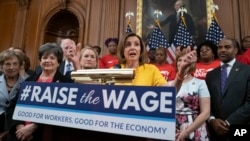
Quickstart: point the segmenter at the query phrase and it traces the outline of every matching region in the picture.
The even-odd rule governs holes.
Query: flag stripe
[[[172,62],[170,63],[169,61],[169,64],[171,64],[174,62],[176,57],[175,53],[175,49],[174,51],[171,45],[170,47],[167,48],[167,57],[169,60],[170,61]]]
[[[157,49],[155,48],[162,47],[167,48],[166,55],[167,53],[167,57],[166,59],[169,64],[173,63],[175,59],[175,55],[167,40],[167,39],[164,35],[160,28],[156,25],[153,31],[150,36],[148,44],[148,48],[151,49],[149,48],[153,48]]]

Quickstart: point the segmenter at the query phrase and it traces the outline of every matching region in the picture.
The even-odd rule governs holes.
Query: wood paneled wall
[[[238,0],[230,0],[226,1],[222,0],[214,0],[214,4],[215,2],[219,7],[219,11],[216,11],[216,14],[218,19],[218,23],[222,29],[225,35],[227,36],[236,38],[239,42],[241,38],[240,35],[240,31],[239,24],[240,22],[238,14],[239,14],[238,7]]]
[[[135,31],[136,27],[136,8],[137,0],[0,0],[0,32],[1,36],[0,41],[0,51],[8,48],[12,46],[20,47],[25,49],[27,54],[30,57],[32,69],[38,64],[37,51],[40,45],[44,43],[45,28],[48,22],[53,15],[62,9],[66,9],[75,14],[79,22],[79,40],[83,45],[85,44],[98,45],[102,47],[102,55],[107,52],[104,42],[107,37],[121,37],[124,33],[127,20],[125,17],[125,13],[129,11],[133,12],[135,16],[132,20],[132,24]],[[233,18],[229,15],[237,15],[237,2],[234,0],[214,0],[215,3],[219,5],[220,9],[217,13],[219,24],[227,36],[234,37],[240,39],[239,22]]]

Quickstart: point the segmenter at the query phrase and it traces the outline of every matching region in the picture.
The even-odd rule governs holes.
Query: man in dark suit
[[[74,55],[75,57],[80,49],[80,45],[81,46],[79,42],[76,46],[75,40],[74,42],[72,39],[66,38],[67,39],[62,39],[60,45],[61,49],[62,47],[64,57],[64,61],[60,64],[59,68],[58,68],[60,72],[62,72],[64,75],[69,71],[75,70],[74,66],[71,60],[69,59],[72,58]]]
[[[221,62],[221,66],[207,73],[206,80],[207,85],[211,96],[211,115],[208,121],[209,129],[211,136],[211,141],[226,141],[230,140],[229,135],[230,130],[230,126],[235,125],[243,125],[248,123],[250,119],[250,66],[242,64],[235,59],[236,55],[238,51],[237,44],[237,40],[230,38],[225,38],[220,41],[218,48],[218,56]],[[227,66],[225,76],[225,78],[223,74],[224,70],[223,71],[223,66]],[[224,87],[220,85],[225,83]]]
[[[171,15],[164,20],[160,23],[161,26],[165,26],[165,25],[169,24],[169,33],[168,38],[169,36],[169,42],[172,43],[174,39],[175,34],[176,35],[178,28],[180,20],[181,22],[180,16],[181,18],[181,14],[180,12],[176,12],[182,7],[184,7],[184,3],[183,0],[177,0],[175,3],[174,7],[175,9],[175,13]],[[185,21],[187,25],[187,30],[190,34],[192,36],[196,35],[195,34],[195,26],[194,22],[192,18],[189,14],[184,12],[183,15],[185,19]]]
[[[181,12],[178,12],[180,8],[181,8],[185,7],[184,2],[183,0],[176,0],[175,5],[174,3],[174,8],[175,12],[164,19],[160,22],[160,24],[162,28],[163,31],[168,31],[166,36],[168,39],[169,43],[173,43],[175,35],[176,35],[180,21],[181,21]],[[183,15],[185,22],[187,26],[187,30],[190,34],[191,36],[195,36],[196,29],[195,28],[195,24],[192,17],[187,13],[184,12]],[[155,26],[152,24],[151,24],[147,26],[147,28],[153,30]],[[147,38],[151,37],[150,36],[150,34],[149,34]],[[156,1],[158,2],[158,0],[155,0],[156,3]],[[164,3],[162,3],[161,1],[162,4],[166,4]],[[166,0],[164,1],[168,2]],[[158,3],[159,4],[161,3],[160,2]],[[150,6],[149,3],[148,6]]]

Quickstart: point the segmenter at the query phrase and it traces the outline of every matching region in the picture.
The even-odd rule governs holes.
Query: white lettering
[[[155,98],[157,97],[157,93],[156,93],[152,91],[149,91],[145,92],[142,96],[141,101],[141,105],[144,110],[150,112],[155,111],[159,106],[159,101],[157,100],[149,100],[149,103],[153,106],[149,107],[146,103],[146,101],[149,96],[153,96],[151,97]]]
[[[58,104],[63,104],[66,103],[67,100],[67,97],[65,93],[67,93],[68,92],[68,88],[65,87],[63,87],[59,91],[60,98],[57,98],[57,101],[56,101]],[[61,99],[60,99],[61,98]]]
[[[172,105],[172,101],[170,100],[166,100],[166,97],[173,97],[172,93],[168,92],[161,92],[161,93],[160,97],[161,96],[160,100],[161,98],[160,108],[160,112],[165,113],[172,113],[172,108],[166,108],[166,105]]]
[[[40,86],[34,86],[32,91],[31,100],[31,101],[42,102],[47,101],[49,103],[67,104],[70,105],[76,105],[76,101],[77,97],[78,88],[71,88],[63,87],[59,89],[58,87],[52,87],[54,88],[48,87],[46,87],[43,92]]]
[[[69,94],[67,104],[70,105],[76,105],[76,100],[72,100],[75,99],[77,98],[77,93],[78,89],[76,88],[70,88],[69,90]]]
[[[134,107],[136,111],[140,111],[139,102],[138,104],[138,99],[137,99],[135,91],[130,91],[130,92],[124,104],[122,109],[125,110],[127,110],[129,106],[130,106]]]
[[[57,96],[58,92],[58,87],[55,87],[54,92],[52,98],[53,96],[52,101],[52,103],[55,103],[56,101]]]
[[[141,109],[142,109],[148,112],[153,112],[157,110],[162,113],[172,113],[172,106],[173,102],[170,100],[165,99],[168,97],[172,99],[173,95],[171,92],[163,92],[159,93],[159,94],[153,91],[146,91],[146,92],[142,94],[141,98],[139,101],[136,92],[137,91],[129,91],[129,94],[125,94],[125,90],[121,90],[117,96],[115,90],[111,90],[110,94],[108,94],[107,90],[103,89],[103,97],[104,107],[106,108],[110,108],[112,105],[113,104],[114,109],[118,109],[122,106],[122,110],[126,110],[130,107],[134,108],[137,111],[141,111]],[[124,102],[124,103],[121,102],[125,101]]]
[[[113,103],[114,110],[115,109],[119,109],[120,105],[124,95],[125,91],[126,90],[121,90],[118,96],[118,99],[117,99],[115,90],[112,90],[108,98],[108,95],[107,90],[103,89],[102,91],[103,95],[103,100],[105,109],[106,108],[110,108],[111,103]]]
[[[236,129],[234,135],[235,136],[242,136],[247,133],[247,130],[245,129]]]
[[[41,102],[41,100],[39,100],[39,95],[41,92],[41,87],[39,86],[34,86],[33,89],[31,99],[31,101],[35,101],[34,100],[38,102]]]
[[[51,94],[50,87],[47,87],[43,93],[43,94],[40,99],[42,101],[47,100],[49,104],[50,102],[51,104],[51,99],[52,95]]]

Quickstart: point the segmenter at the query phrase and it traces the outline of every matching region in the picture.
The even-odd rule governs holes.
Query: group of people
[[[209,41],[206,41],[200,44],[196,50],[198,59],[194,70],[189,72],[189,76],[187,75],[186,79],[190,76],[194,78],[181,86],[186,89],[183,93],[182,97],[178,97],[181,91],[178,92],[176,100],[176,114],[177,130],[180,129],[189,139],[198,140],[226,141],[231,140],[234,132],[229,132],[234,128],[230,128],[230,126],[241,125],[245,125],[249,124],[250,112],[249,102],[250,86],[249,84],[250,80],[249,65],[240,59],[238,57],[249,56],[245,53],[239,54],[241,48],[237,40],[230,38],[224,38],[220,41],[218,46]],[[244,37],[242,43],[243,48],[249,49],[249,44],[244,43],[247,37]],[[192,103],[196,100],[194,95],[198,94],[199,103]],[[193,119],[192,124],[186,121],[191,119]],[[198,129],[194,132],[190,132],[191,129]],[[178,56],[175,62],[179,62]],[[204,82],[194,82],[198,80]],[[198,115],[194,114],[198,112]],[[198,110],[196,109],[198,105]]]
[[[229,127],[235,125],[248,124],[250,117],[250,107],[248,103],[250,102],[250,67],[239,62],[237,58],[239,47],[236,40],[229,38],[223,38],[217,46],[208,41],[203,43],[195,50],[190,47],[181,47],[174,64],[166,64],[166,50],[160,47],[155,50],[155,56],[150,59],[141,37],[134,33],[127,33],[119,40],[116,38],[108,38],[105,43],[110,53],[104,57],[100,58],[100,47],[85,45],[81,50],[81,43],[76,44],[72,39],[63,39],[59,45],[55,43],[46,43],[40,46],[38,53],[39,65],[32,74],[22,75],[22,68],[26,63],[24,60],[25,53],[20,53],[11,48],[0,53],[0,66],[3,73],[0,77],[0,114],[1,122],[0,131],[1,135],[6,135],[8,141],[32,141],[43,140],[43,125],[25,121],[16,121],[11,118],[14,111],[20,85],[24,81],[31,81],[49,83],[53,82],[70,83],[74,83],[70,76],[71,71],[83,69],[111,68],[117,68],[122,69],[129,68],[135,69],[135,76],[131,83],[125,85],[152,86],[175,86],[177,91],[176,98],[176,141],[191,140],[229,140]],[[133,139],[134,137],[123,136],[119,139],[136,140],[142,140],[141,138]],[[226,75],[220,73],[225,71],[223,70],[226,65]],[[226,78],[221,78],[222,76],[227,77],[226,82],[222,82]],[[57,128],[67,128],[63,127],[54,127]],[[63,133],[59,136],[65,136]],[[224,84],[223,88],[220,84]]]

